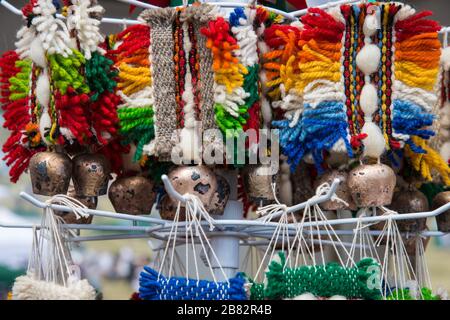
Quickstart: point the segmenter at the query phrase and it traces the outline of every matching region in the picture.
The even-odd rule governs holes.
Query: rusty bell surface
[[[399,213],[406,213],[425,212],[429,210],[428,200],[424,194],[416,189],[411,187],[407,189],[402,189],[394,194],[392,203],[388,208]],[[423,231],[426,227],[426,217],[421,219],[397,220],[397,226],[401,232],[416,232]]]
[[[167,175],[175,190],[182,195],[187,193],[192,194],[198,197],[208,212],[217,207],[217,202],[213,203],[215,194],[218,189],[218,183],[216,174],[212,170],[205,166],[200,165],[198,166],[181,166],[174,169]],[[171,199],[176,203],[176,199]]]
[[[387,206],[391,204],[392,199],[396,183],[396,177],[394,171],[389,166],[382,164],[363,164],[351,170],[348,176],[348,186],[355,204],[359,207],[370,207]]]
[[[140,176],[135,176],[133,177],[127,177],[119,178],[112,183],[109,189],[108,196],[116,212],[137,215],[141,215],[150,214],[154,203],[156,199],[156,195],[153,189],[155,184],[150,179]]]
[[[105,195],[107,191],[108,183],[111,170],[110,164],[106,157],[100,154],[81,154],[73,158],[73,172],[72,177],[76,193],[83,196],[96,196]]]
[[[29,167],[30,174],[33,193],[38,195],[51,196],[58,194],[66,194],[68,190],[70,181],[72,174],[72,164],[71,160],[67,155],[62,153],[45,151],[45,152],[36,153],[30,160]]]

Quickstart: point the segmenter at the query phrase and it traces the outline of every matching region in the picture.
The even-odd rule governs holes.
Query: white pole
[[[225,281],[223,272],[220,269],[221,266],[227,278],[231,278],[235,276],[239,268],[239,251],[240,247],[239,243],[240,239],[236,236],[230,235],[216,235],[211,238],[211,245],[219,261],[220,265],[211,257],[210,259],[215,276],[220,281]],[[223,215],[212,216],[216,220],[239,220],[243,218],[243,203],[237,200],[238,194],[237,190],[238,178],[238,174],[237,170],[224,170],[218,173],[226,179],[230,186],[230,196],[225,208]]]

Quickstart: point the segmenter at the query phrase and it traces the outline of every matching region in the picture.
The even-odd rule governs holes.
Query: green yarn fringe
[[[140,107],[138,108],[124,108],[118,109],[118,115],[120,122],[120,133],[124,138],[122,142],[124,144],[129,144],[132,142],[136,142],[137,149],[132,161],[138,161],[141,159],[144,145],[148,144],[155,137],[154,126],[154,121],[153,117],[154,113],[152,107]]]
[[[419,299],[415,299],[417,298],[411,296],[409,288],[401,289],[395,289],[387,298],[387,300],[441,300],[439,296],[438,295],[434,295],[430,289],[425,287],[424,287],[422,288],[421,289],[421,296],[419,296]]]
[[[259,89],[258,85],[259,77],[259,66],[260,65],[256,64],[252,66],[247,68],[248,72],[245,76],[244,78],[244,82],[243,87],[245,91],[246,92],[250,94],[245,100],[246,107],[247,106],[253,106],[254,103],[258,101],[260,97],[259,94]]]
[[[48,56],[53,84],[63,95],[66,94],[67,88],[70,87],[74,88],[79,93],[89,94],[90,90],[85,78],[80,72],[86,61],[83,55],[77,50],[72,50],[73,54],[67,57],[65,57],[59,54],[55,54]]]
[[[284,267],[286,261],[284,253],[280,252],[279,257],[281,261],[271,260],[267,274],[267,285],[265,289],[265,297],[269,299],[292,298],[305,293],[310,293],[322,297],[330,297],[336,295],[340,295],[349,298],[359,298],[373,300],[381,299],[381,291],[380,266],[378,262],[371,258],[366,258],[357,263],[355,267],[347,268],[343,267],[336,263],[330,263],[326,265],[318,266],[302,266],[295,268]]]
[[[111,67],[113,65],[113,61],[98,53],[99,52],[93,52],[91,59],[87,60],[86,65],[86,76],[87,82],[91,92],[95,92],[91,97],[91,101],[97,101],[98,98],[103,92],[108,91],[112,93],[117,85],[117,83],[114,79],[118,74],[117,70],[112,70]]]
[[[32,71],[32,64],[31,60],[28,59],[24,60],[19,60],[15,62],[15,66],[21,70],[14,76],[10,78],[9,81],[10,84],[9,89],[11,93],[9,97],[10,100],[13,101],[19,100],[25,98],[29,95],[30,85],[30,75]]]
[[[241,106],[238,111],[239,116],[236,118],[227,112],[222,104],[216,103],[215,106],[215,120],[217,125],[222,132],[224,136],[232,137],[233,136],[237,136],[238,132],[243,129],[243,125],[247,122],[248,116],[247,109],[248,109],[247,105]]]

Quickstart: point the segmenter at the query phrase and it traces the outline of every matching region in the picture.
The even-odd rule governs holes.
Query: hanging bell
[[[415,260],[416,254],[416,242],[421,240],[425,251],[430,241],[430,237],[415,236],[411,236],[408,238],[403,238],[403,242],[405,246],[406,251],[411,260],[413,260]],[[413,263],[413,261],[411,261],[413,267],[415,267],[415,263]],[[428,228],[427,228],[423,230],[428,230]]]
[[[314,170],[314,166],[301,161],[292,176],[293,192],[293,203],[298,204],[296,203],[301,203],[306,201],[315,195],[315,192],[313,186],[313,181],[312,173]]]
[[[81,217],[77,219],[76,213],[70,212],[55,211],[55,214],[59,216],[63,219],[66,224],[91,224],[94,215],[89,215],[89,217]],[[95,210],[97,207],[98,200],[97,197],[91,197],[81,196],[77,195],[74,188],[72,184],[71,184],[67,193],[67,197],[68,196],[77,200],[84,204],[87,208]]]
[[[425,212],[429,210],[428,201],[426,197],[423,193],[416,189],[411,187],[406,190],[402,190],[398,192],[394,193],[392,204],[388,208],[399,213],[406,213]],[[426,226],[426,217],[421,219],[397,220],[397,224],[399,231],[404,232],[411,232],[415,233],[424,230]]]
[[[29,168],[33,193],[38,195],[51,196],[58,194],[67,194],[72,173],[72,163],[70,158],[66,154],[46,151],[44,152],[37,153],[30,159]]]
[[[223,215],[225,207],[228,201],[230,194],[230,187],[226,179],[220,175],[216,175],[217,179],[217,187],[213,195],[212,201],[211,201],[209,214],[214,215]]]
[[[209,212],[218,208],[214,205],[212,205],[213,199],[218,187],[217,178],[216,174],[206,166],[199,165],[197,166],[182,166],[174,168],[168,175],[169,179],[175,189],[179,194],[183,195],[187,193],[197,196],[203,204],[206,210]],[[177,203],[176,199],[171,199],[176,203]]]
[[[317,178],[314,184],[314,188],[316,189],[324,183],[328,183],[331,186],[334,180],[337,179],[340,181],[335,192],[336,196],[346,202],[349,205],[347,205],[341,201],[333,200],[329,200],[320,204],[320,207],[324,210],[345,210],[343,209],[352,210],[357,210],[356,206],[353,200],[349,189],[347,183],[348,177],[348,173],[342,170],[332,170],[328,171]]]
[[[436,216],[436,219],[438,230],[442,232],[450,232],[450,209]],[[450,202],[450,191],[444,191],[446,192],[441,192],[436,195],[433,200],[433,209],[436,209]]]
[[[178,203],[174,202],[168,195],[164,195],[161,200],[159,211],[161,218],[165,220],[169,220],[173,221],[175,219]],[[185,221],[185,208],[181,206],[180,205],[179,220],[180,221]]]
[[[348,187],[350,190],[353,200],[358,207],[368,207],[387,206],[391,204],[392,199],[396,182],[396,177],[394,171],[389,166],[382,164],[364,164],[366,165],[361,165],[351,170],[348,176]]]
[[[271,174],[271,169],[270,165],[253,165],[246,168],[243,173],[245,189],[250,199],[258,206],[264,206],[271,203],[275,200],[275,196],[272,188],[272,184],[276,181],[276,175]]]
[[[90,196],[96,196],[105,195],[107,191],[109,176],[111,171],[110,164],[106,157],[100,154],[81,154],[73,158],[73,173],[72,177],[77,195]]]
[[[153,182],[147,178],[140,176],[135,176],[133,177],[129,177],[119,178],[114,181],[109,188],[108,196],[116,212],[137,215],[146,215],[150,214],[157,195],[153,190],[154,186]]]

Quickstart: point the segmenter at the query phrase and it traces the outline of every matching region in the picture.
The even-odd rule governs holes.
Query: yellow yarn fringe
[[[146,67],[135,67],[125,63],[123,63],[118,66],[119,71],[119,75],[120,81],[118,84],[118,89],[122,90],[124,94],[128,96],[134,93],[142,90],[146,87],[152,85],[152,80],[150,70],[150,68]]]
[[[450,170],[449,166],[436,151],[427,145],[426,141],[416,136],[412,136],[412,141],[418,146],[425,150],[427,154],[417,153],[413,152],[408,145],[405,148],[405,155],[411,159],[412,166],[415,170],[420,172],[423,177],[431,182],[432,178],[431,172],[433,168],[440,173],[442,180],[446,186],[450,186]]]

